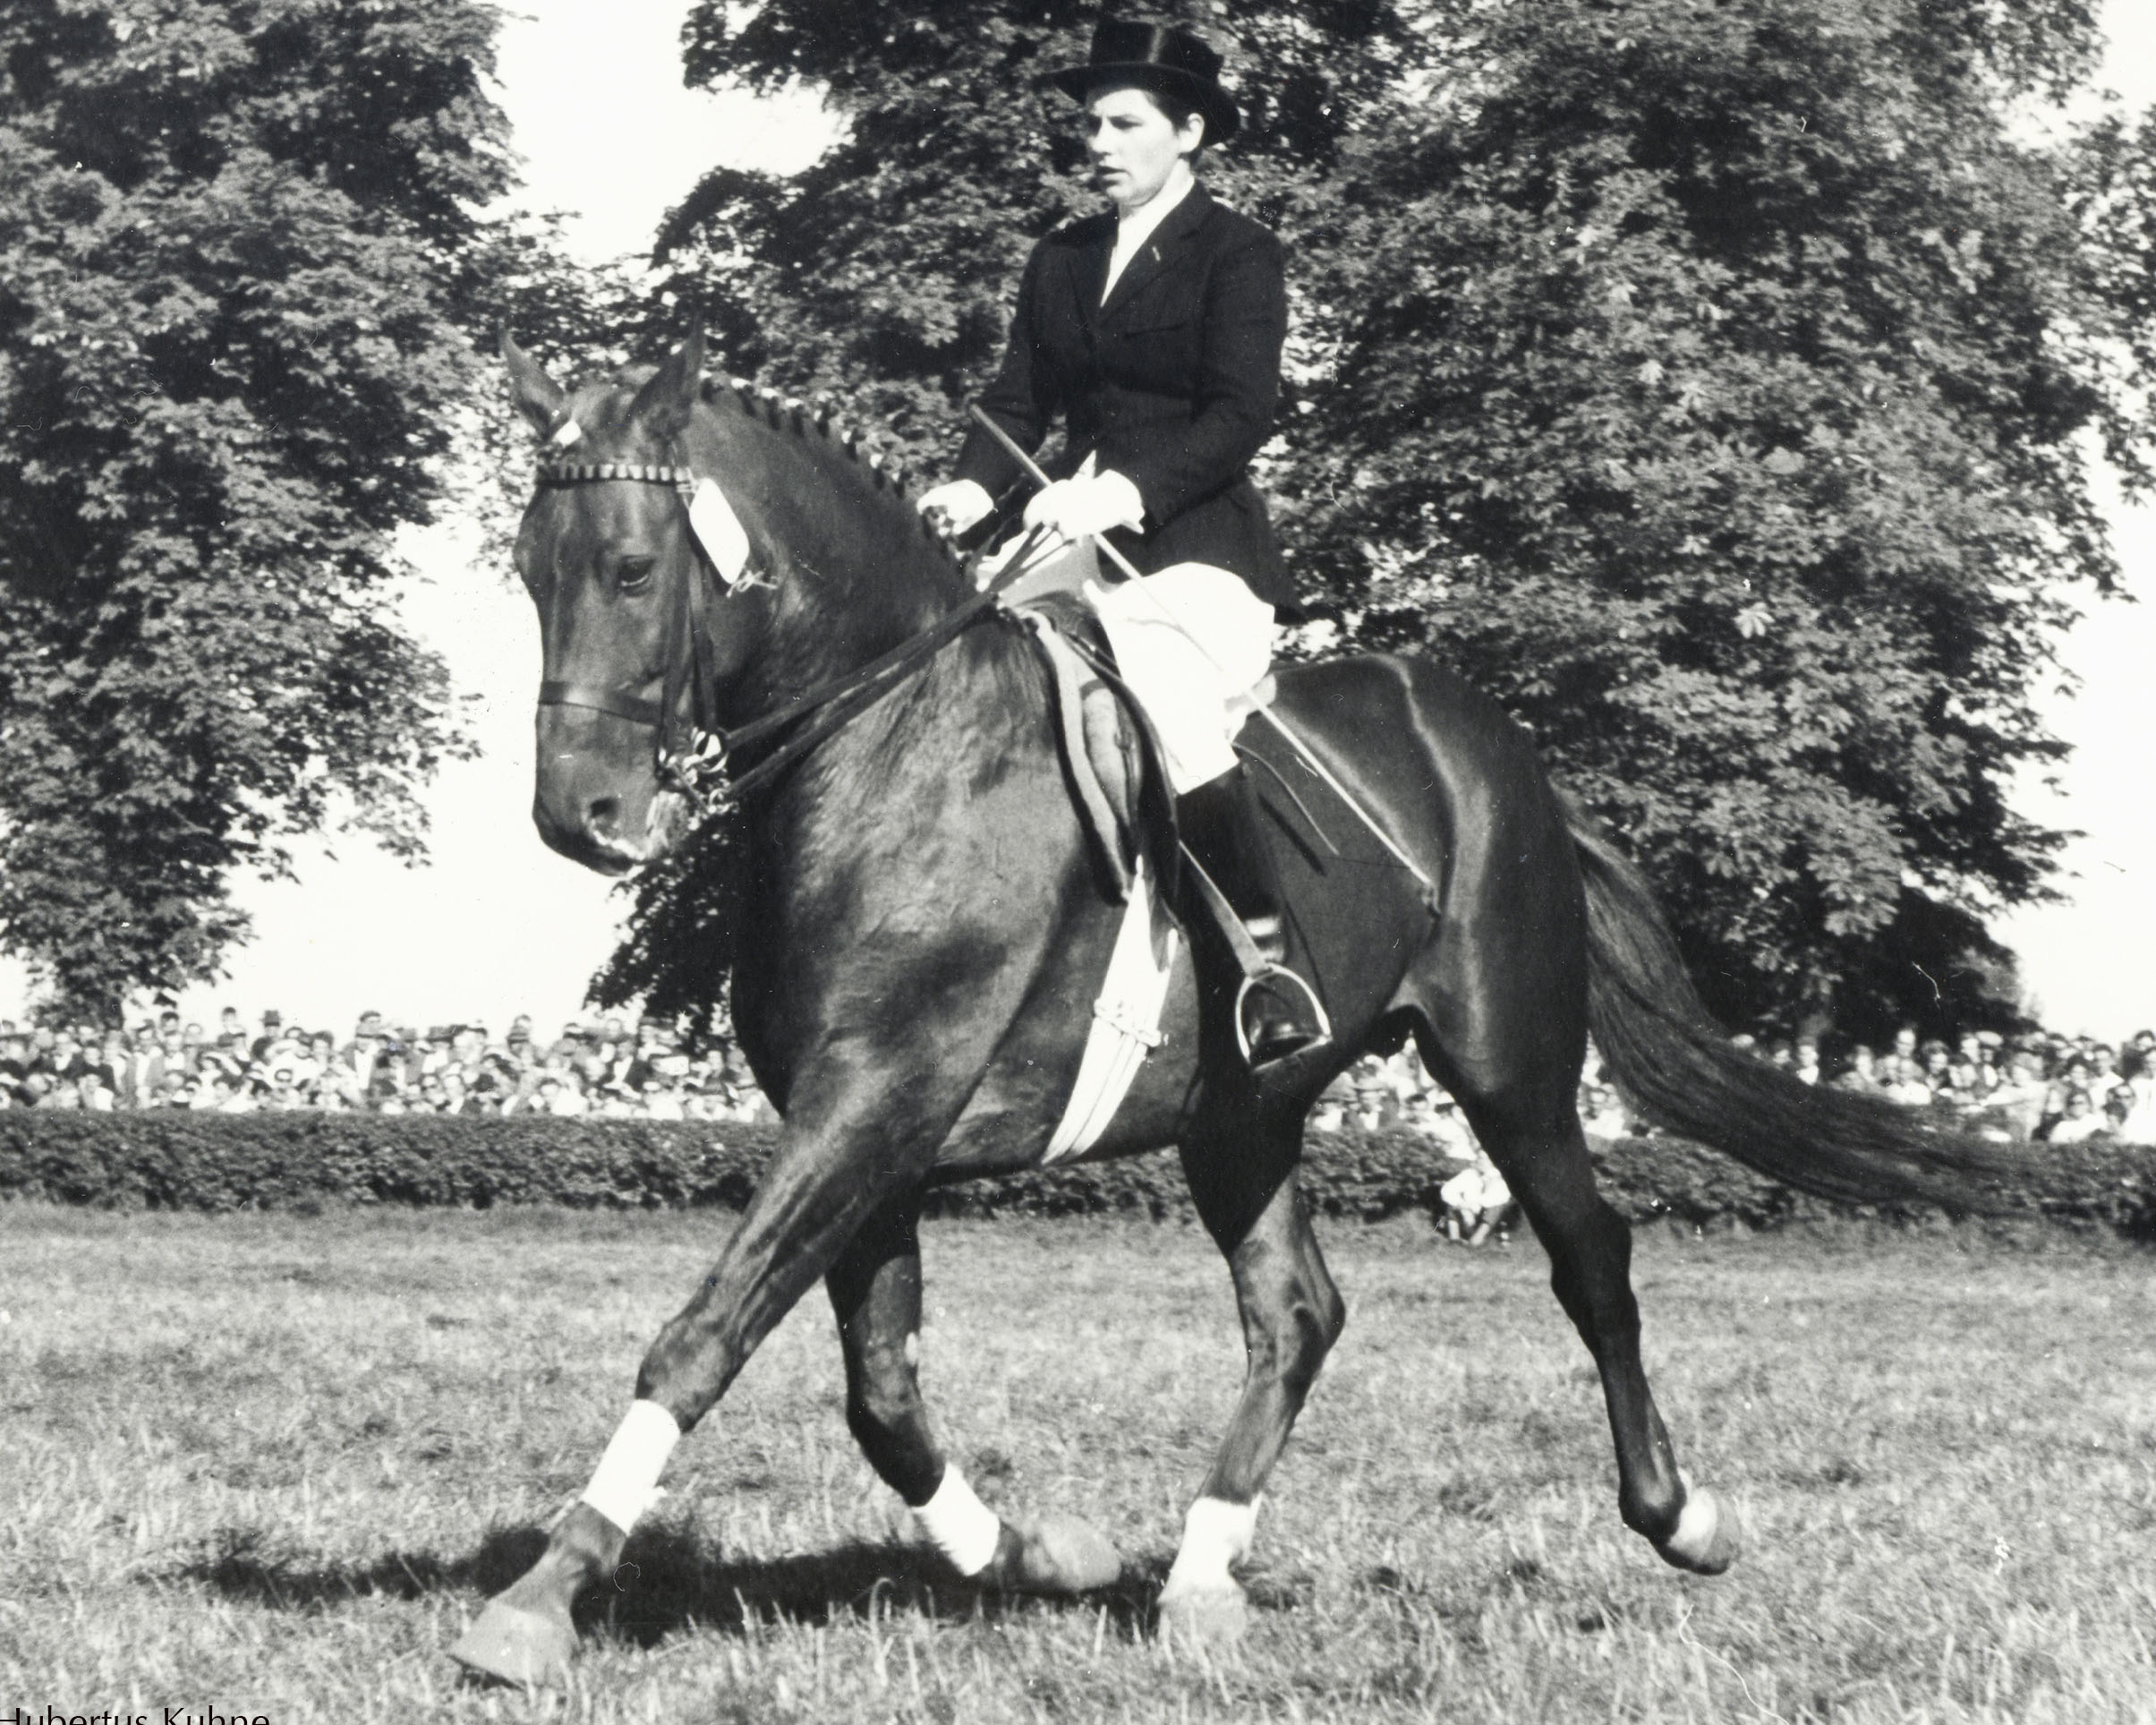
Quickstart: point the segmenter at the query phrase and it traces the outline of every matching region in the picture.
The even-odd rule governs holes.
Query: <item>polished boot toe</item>
[[[1254,1071],[1289,1059],[1328,1040],[1323,1028],[1297,1010],[1297,1003],[1261,985],[1251,989],[1242,1003],[1243,1028],[1249,1046],[1249,1065]]]

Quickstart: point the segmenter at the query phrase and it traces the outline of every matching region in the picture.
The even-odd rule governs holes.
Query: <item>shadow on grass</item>
[[[950,1577],[929,1555],[897,1545],[853,1541],[828,1551],[766,1560],[731,1558],[683,1533],[659,1527],[632,1536],[615,1579],[591,1590],[574,1612],[578,1630],[648,1648],[680,1628],[698,1627],[737,1634],[746,1624],[788,1619],[824,1625],[903,1613],[993,1621],[1013,1614],[1059,1610],[1106,1610],[1112,1627],[1123,1634],[1151,1632],[1165,1564],[1155,1559],[1129,1562],[1119,1583],[1066,1602],[1018,1598],[983,1592]],[[359,1597],[379,1596],[408,1601],[464,1589],[490,1597],[518,1578],[545,1550],[546,1535],[534,1528],[490,1533],[470,1556],[448,1560],[429,1552],[391,1552],[362,1563],[322,1562],[272,1549],[255,1530],[226,1530],[200,1556],[145,1580],[197,1582],[226,1597],[278,1610],[311,1611]]]

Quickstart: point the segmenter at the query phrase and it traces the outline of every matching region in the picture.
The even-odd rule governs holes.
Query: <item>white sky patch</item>
[[[721,164],[786,175],[807,167],[834,141],[838,129],[813,95],[804,92],[765,101],[741,90],[713,92],[685,89],[680,32],[688,9],[685,0],[525,0],[532,9],[508,14],[499,43],[499,98],[510,118],[528,185],[520,201],[536,210],[559,210],[569,217],[567,239],[584,261],[597,263],[645,255],[665,211],[680,202],[710,168]]]

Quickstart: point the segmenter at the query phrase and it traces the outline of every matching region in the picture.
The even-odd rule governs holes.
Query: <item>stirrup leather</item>
[[[1275,986],[1282,980],[1291,983],[1308,1003],[1317,1029],[1316,1038],[1287,1058],[1292,1058],[1331,1044],[1334,1033],[1324,1004],[1312,986],[1295,971],[1279,963],[1266,962],[1261,969],[1246,972],[1236,996],[1232,1012],[1237,1046],[1247,1068],[1252,1064],[1252,1051],[1245,1022],[1244,1005],[1253,988]]]
[[[1248,928],[1188,844],[1180,846],[1180,862],[1197,885],[1201,901],[1214,918],[1243,976],[1231,1011],[1237,1046],[1247,1068],[1250,1065],[1252,1051],[1244,1022],[1244,1006],[1253,987],[1274,986],[1283,980],[1291,984],[1308,1003],[1319,1034],[1298,1054],[1325,1046],[1333,1041],[1333,1029],[1324,1004],[1310,984],[1298,973],[1265,954]]]

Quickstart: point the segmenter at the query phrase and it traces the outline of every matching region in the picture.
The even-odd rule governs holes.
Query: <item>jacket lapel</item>
[[[1100,313],[1103,289],[1114,238],[1113,220],[1098,224],[1097,231],[1069,247],[1066,262],[1069,295],[1083,325],[1090,330]]]
[[[1163,220],[1125,268],[1099,313],[1099,322],[1104,326],[1124,312],[1145,285],[1167,269],[1208,218],[1214,205],[1202,185],[1195,185],[1172,214]],[[1104,253],[1099,270],[1093,278],[1096,286],[1104,277],[1107,259]],[[1108,245],[1112,248],[1113,235],[1112,227]]]

